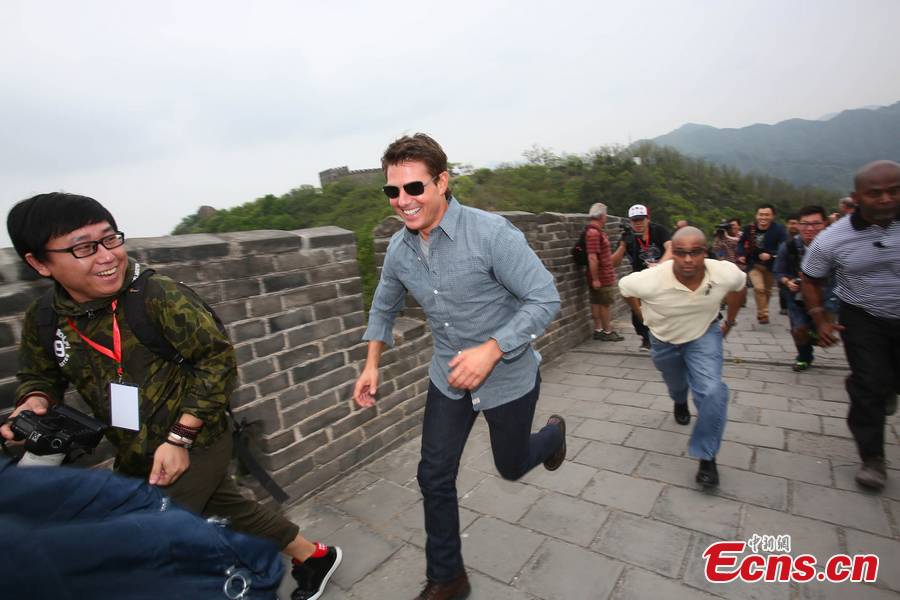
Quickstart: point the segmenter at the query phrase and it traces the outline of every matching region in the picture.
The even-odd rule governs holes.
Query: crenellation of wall
[[[258,231],[128,239],[128,255],[161,273],[189,284],[215,309],[225,324],[238,358],[238,385],[231,402],[237,419],[250,423],[255,455],[293,500],[298,500],[420,434],[432,351],[431,334],[420,309],[412,301],[394,326],[395,346],[383,352],[377,404],[362,410],[352,402],[353,387],[368,350],[362,338],[366,322],[353,233],[334,226],[291,231]],[[590,312],[583,269],[573,265],[569,251],[588,221],[586,215],[501,213],[522,230],[529,243],[553,275],[562,299],[562,310],[536,345],[546,359],[551,359],[591,336]],[[11,410],[16,383],[17,351],[22,316],[29,303],[51,287],[23,264],[11,248],[0,252],[0,418]],[[376,261],[380,268],[390,235],[402,227],[401,220],[391,216],[374,229]],[[254,481],[243,478],[249,492],[267,501],[266,493]],[[108,465],[111,453],[107,446],[92,461]],[[618,232],[617,218],[610,218],[609,232],[615,244]],[[66,400],[83,407],[73,391]]]

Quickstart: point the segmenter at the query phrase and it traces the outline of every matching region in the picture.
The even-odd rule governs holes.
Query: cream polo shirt
[[[637,298],[641,300],[644,323],[658,340],[674,344],[683,344],[701,337],[707,330],[711,322],[716,318],[723,300],[727,293],[742,290],[746,283],[744,273],[732,262],[705,259],[706,272],[700,286],[693,292],[676,279],[673,272],[673,261],[669,260],[651,268],[626,276],[619,281],[619,288],[623,296]]]

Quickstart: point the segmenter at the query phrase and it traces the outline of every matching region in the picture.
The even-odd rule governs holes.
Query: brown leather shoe
[[[463,600],[469,596],[471,589],[466,573],[464,572],[449,582],[441,583],[434,582],[429,580],[423,590],[416,598],[416,600]]]
[[[546,469],[550,471],[554,471],[560,467],[564,461],[566,456],[566,442],[565,438],[566,432],[566,426],[564,418],[560,415],[554,414],[549,417],[546,425],[556,425],[560,428],[562,436],[562,443],[559,449],[547,459],[543,463]]]

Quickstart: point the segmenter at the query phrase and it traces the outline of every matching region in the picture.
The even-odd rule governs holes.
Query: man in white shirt
[[[715,461],[726,422],[729,387],[722,381],[723,340],[733,326],[745,296],[745,275],[734,263],[706,259],[706,240],[702,230],[689,226],[678,230],[671,239],[672,261],[663,262],[657,267],[628,275],[619,281],[620,291],[634,313],[650,330],[652,360],[662,375],[674,404],[675,421],[685,426],[691,421],[686,399],[690,388],[698,416],[689,444],[689,454],[700,460],[696,481],[706,487],[717,486],[719,480]],[[719,311],[723,298],[727,306],[727,318],[719,326]]]

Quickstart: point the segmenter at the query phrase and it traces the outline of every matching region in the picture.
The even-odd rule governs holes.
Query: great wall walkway
[[[647,354],[640,353],[629,323],[618,323],[618,331],[629,334],[623,343],[586,342],[544,367],[542,391],[535,423],[543,423],[553,411],[566,415],[568,427],[568,460],[552,474],[539,467],[516,483],[502,480],[493,468],[485,420],[479,419],[468,442],[458,481],[464,555],[472,584],[474,600],[694,599],[719,597],[745,599],[895,599],[900,597],[900,492],[900,418],[889,417],[886,452],[890,464],[889,485],[880,496],[864,492],[855,485],[856,451],[845,424],[847,398],[843,387],[846,365],[841,348],[818,353],[815,367],[798,375],[789,366],[794,354],[785,319],[776,314],[771,325],[752,325],[752,309],[746,308],[727,343],[725,373],[732,393],[723,445],[719,458],[721,485],[714,493],[701,492],[694,482],[697,461],[686,457],[688,427],[676,425],[671,415],[672,404]],[[424,583],[424,541],[422,504],[415,478],[419,443],[418,437],[289,511],[308,537],[342,545],[346,557],[324,597],[328,600],[413,599]],[[703,550],[714,540],[746,540],[753,534],[791,535],[792,554],[810,553],[821,561],[841,552],[878,554],[881,560],[877,584],[779,583],[708,584],[703,575]],[[281,596],[288,598],[288,581]]]

